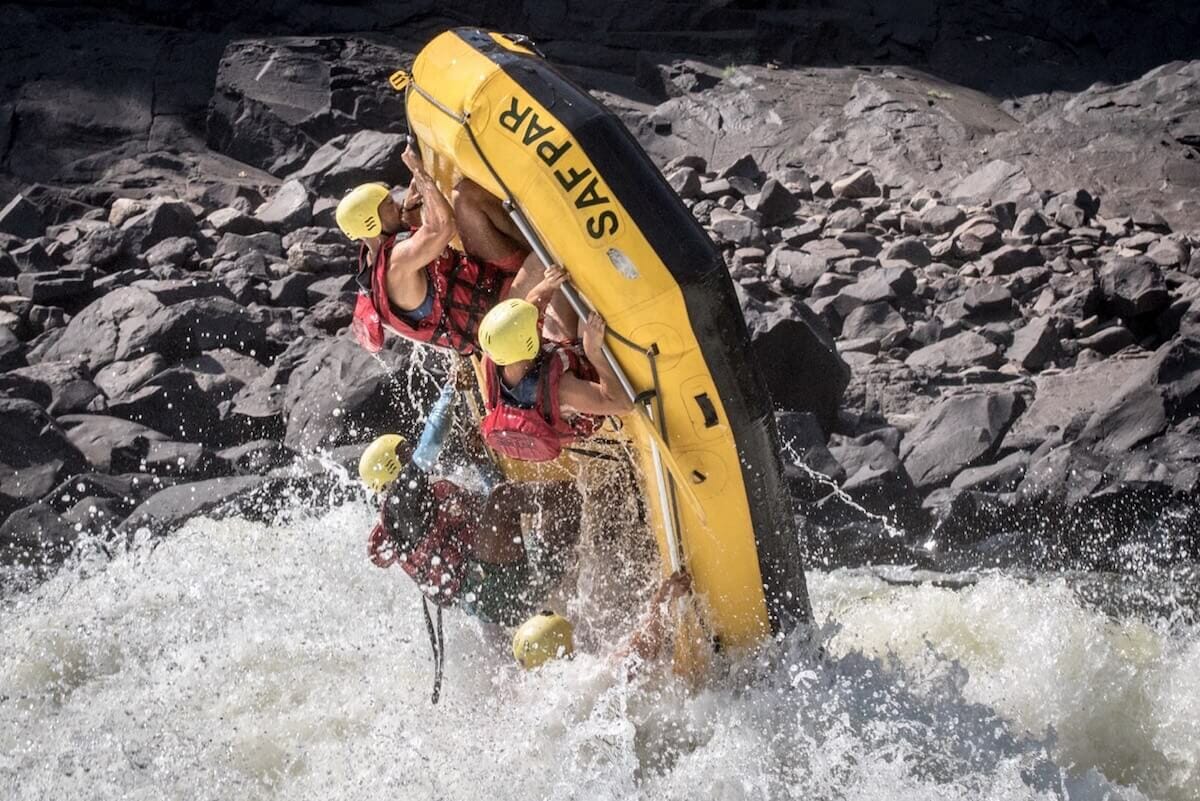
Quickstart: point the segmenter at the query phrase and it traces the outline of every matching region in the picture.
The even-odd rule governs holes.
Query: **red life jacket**
[[[537,399],[532,409],[522,409],[504,401],[500,388],[500,369],[488,356],[483,359],[485,379],[485,405],[488,412],[482,422],[483,439],[493,449],[506,457],[526,461],[549,461],[559,457],[564,443],[589,436],[601,425],[603,418],[595,415],[575,414],[564,418],[559,401],[559,383],[564,372],[569,372],[583,380],[597,382],[599,377],[589,361],[583,355],[578,341],[570,343],[545,342],[533,369],[539,370]]]
[[[429,314],[419,322],[413,324],[393,313],[386,291],[386,272],[392,250],[398,239],[397,234],[386,238],[377,253],[373,264],[368,264],[369,250],[364,243],[360,253],[357,280],[359,287],[351,329],[359,343],[372,354],[383,347],[385,328],[409,339],[451,349],[466,356],[475,352],[478,327],[483,316],[502,299],[514,276],[487,262],[482,262],[448,247],[425,270],[432,291],[433,305]]]
[[[372,530],[368,542],[368,556],[377,567],[386,568],[397,563],[417,584],[422,593],[439,606],[453,606],[466,575],[466,555],[476,536],[476,532],[469,516],[469,509],[464,491],[448,481],[436,481],[429,486],[434,499],[434,522],[424,537],[402,551],[388,534],[383,517],[386,513],[386,504],[379,520]]]

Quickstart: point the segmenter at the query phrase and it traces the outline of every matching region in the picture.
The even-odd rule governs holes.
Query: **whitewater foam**
[[[809,643],[798,638],[767,654],[745,657],[712,686],[693,695],[660,670],[629,680],[609,654],[637,611],[592,616],[612,587],[607,572],[642,593],[638,570],[606,571],[588,563],[603,547],[592,542],[581,561],[578,594],[560,599],[576,618],[587,617],[586,654],[530,674],[519,672],[489,631],[455,613],[445,616],[449,646],[443,702],[430,707],[431,659],[416,591],[400,572],[375,569],[364,558],[369,509],[354,503],[282,526],[198,519],[158,546],[76,565],[29,592],[6,598],[0,611],[0,797],[17,799],[106,798],[601,799],[1160,799],[1182,801],[1200,796],[1200,631],[1141,618],[1117,619],[1081,599],[1065,579],[1018,580],[994,574],[955,591],[930,585],[898,586],[866,571],[811,575],[814,606],[823,626]]]

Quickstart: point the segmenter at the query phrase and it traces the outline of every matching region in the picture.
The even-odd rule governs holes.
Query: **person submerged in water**
[[[356,187],[339,202],[335,215],[339,228],[349,237],[362,243],[356,279],[359,289],[352,326],[355,337],[370,352],[382,349],[386,331],[469,355],[477,350],[476,334],[481,318],[497,303],[506,298],[524,296],[544,276],[544,269],[502,207],[501,201],[465,177],[456,185],[449,203],[422,164],[419,154],[410,145],[401,158],[413,174],[409,190],[398,203],[387,187],[373,182]],[[454,249],[450,244],[457,235],[465,252]]]
[[[479,341],[486,355],[483,360],[485,416],[482,422],[482,434],[489,447],[510,458],[531,461],[550,461],[559,455],[562,445],[591,435],[608,415],[624,415],[632,411],[633,404],[620,385],[618,377],[602,353],[605,331],[605,320],[595,311],[578,329],[579,338],[569,341],[543,340],[540,329],[543,313],[568,276],[564,269],[554,265],[524,299],[510,298],[486,313],[479,327]]]

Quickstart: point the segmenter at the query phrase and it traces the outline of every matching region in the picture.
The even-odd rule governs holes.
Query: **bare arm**
[[[526,300],[537,308],[540,314],[544,313],[554,295],[568,278],[567,272],[560,265],[553,265],[546,269],[544,278],[527,293]]]
[[[643,662],[656,660],[669,640],[669,619],[673,601],[686,595],[691,590],[691,578],[688,573],[681,571],[673,574],[660,585],[651,600],[649,610],[643,618],[639,628],[630,639],[628,648],[623,655],[634,654]]]
[[[417,153],[410,144],[402,158],[413,174],[410,190],[420,193],[425,210],[424,222],[409,238],[394,247],[389,262],[389,273],[407,274],[418,271],[439,256],[456,233],[452,209],[448,202],[424,168]]]
[[[585,353],[598,374],[599,383],[588,382],[568,374],[562,376],[559,386],[559,403],[580,413],[598,415],[624,415],[632,411],[633,403],[626,395],[615,372],[609,365],[602,351],[605,328],[605,321],[594,311],[585,324],[583,334],[583,345]]]

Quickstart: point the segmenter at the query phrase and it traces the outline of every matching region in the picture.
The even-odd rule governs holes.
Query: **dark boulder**
[[[7,391],[15,397],[23,397],[36,402],[54,416],[87,410],[101,392],[89,379],[78,362],[42,362],[35,365],[10,371],[0,376],[0,392]]]
[[[30,501],[40,497],[55,483],[65,474],[82,472],[87,467],[84,457],[50,415],[41,407],[27,400],[0,397],[0,430],[4,437],[4,446],[0,450],[0,493],[11,499]]]
[[[1024,399],[1011,392],[1001,391],[992,393],[978,392],[952,396],[941,401],[924,414],[902,442],[900,455],[915,486],[919,488],[931,488],[947,482],[963,469],[977,465],[992,456],[1015,419],[1024,409]]]
[[[1169,302],[1168,292],[1161,269],[1156,263],[1144,258],[1118,258],[1106,264],[1099,273],[1099,283],[1105,299],[1115,313],[1125,318],[1130,318],[1153,313],[1165,308]]]
[[[155,293],[133,286],[116,289],[92,303],[70,321],[61,338],[37,354],[40,360],[62,360],[79,355],[86,357],[89,369],[95,370],[119,360],[128,360],[149,352],[158,352],[169,360],[180,358],[208,349],[226,347],[245,353],[265,355],[271,351],[262,322],[243,307],[224,297],[204,297],[181,300],[167,306]]]
[[[108,472],[130,472],[139,471],[150,444],[157,441],[166,441],[169,437],[144,425],[118,418],[104,415],[79,414],[59,416],[58,422],[66,432],[67,439],[86,457],[88,463],[97,470]]]
[[[0,564],[29,567],[39,574],[62,563],[72,551],[79,536],[79,531],[45,503],[36,503],[13,512],[0,526]]]
[[[363,441],[389,431],[406,430],[414,425],[414,415],[420,414],[396,377],[414,345],[397,338],[392,346],[373,357],[348,336],[317,343],[305,352],[291,371],[282,400],[286,421],[285,444],[298,451],[337,445],[350,440]]]
[[[1098,450],[1114,454],[1122,453],[1165,430],[1168,424],[1188,418],[1200,411],[1200,339],[1178,337],[1162,346],[1096,409],[1080,435],[1081,442],[1093,443]]]
[[[752,347],[777,408],[814,414],[824,430],[831,431],[835,425],[840,402],[850,378],[850,369],[839,355],[831,334],[815,313],[802,303],[785,301],[777,310],[758,321],[759,328],[753,334]]]
[[[405,135],[383,133],[376,131],[360,131],[351,135],[340,135],[323,144],[302,167],[289,175],[290,179],[298,181],[315,194],[338,197],[363,182],[382,182],[392,186],[406,183],[411,176],[400,157],[407,145]]]
[[[923,368],[935,371],[954,371],[976,366],[996,368],[1003,362],[1000,348],[994,343],[974,331],[962,331],[962,332],[913,352],[905,361],[910,367]]]

